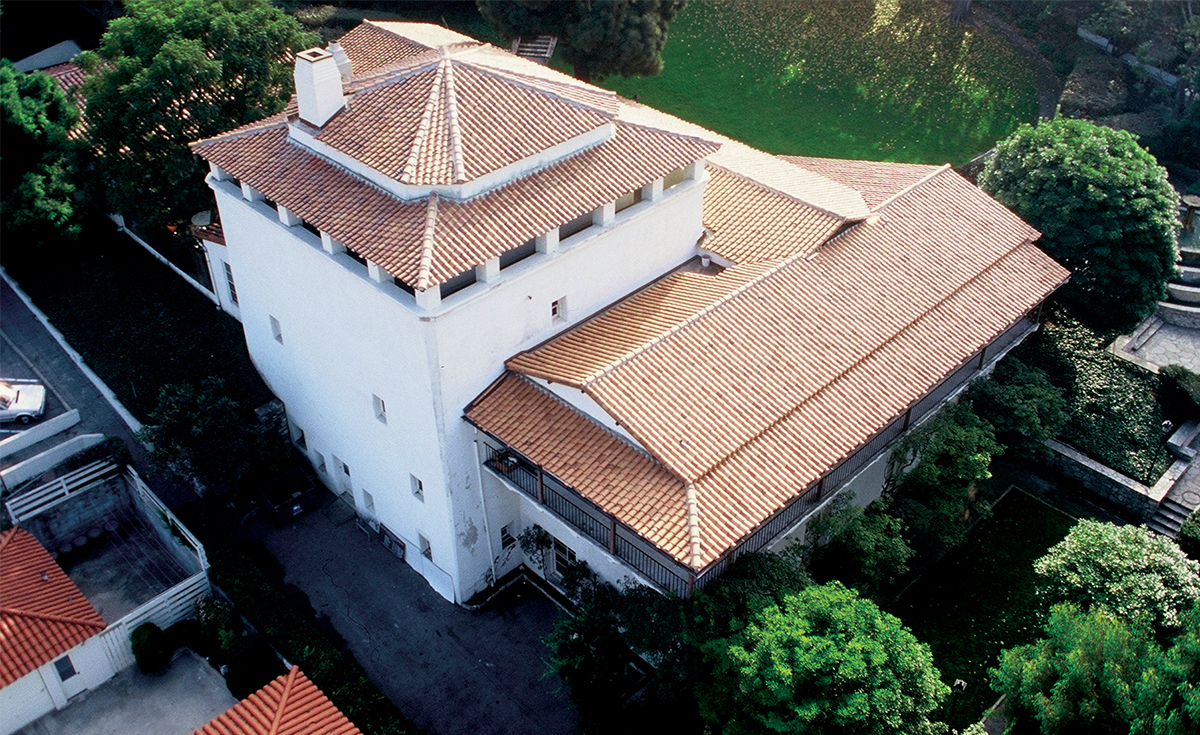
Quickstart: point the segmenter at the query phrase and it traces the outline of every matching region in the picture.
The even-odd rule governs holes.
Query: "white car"
[[[0,422],[16,421],[22,424],[28,424],[43,415],[45,409],[46,395],[45,387],[37,383],[4,379],[0,381]]]

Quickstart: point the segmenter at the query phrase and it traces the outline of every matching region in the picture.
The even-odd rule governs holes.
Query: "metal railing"
[[[543,495],[543,505],[561,518],[605,547],[610,546],[610,529],[612,522],[612,517],[599,511],[588,508],[584,499],[552,477],[543,473],[542,479]],[[573,497],[579,497],[582,503],[573,501]]]

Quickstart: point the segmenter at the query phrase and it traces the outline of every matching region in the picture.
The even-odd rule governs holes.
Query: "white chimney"
[[[352,64],[345,51],[338,42],[333,42],[329,44],[328,49],[333,56],[339,71],[343,78],[348,78],[353,77]]]
[[[320,48],[312,48],[297,54],[294,75],[300,119],[318,127],[322,126],[335,114],[345,106],[345,99],[342,92],[342,80],[335,58],[330,52]]]

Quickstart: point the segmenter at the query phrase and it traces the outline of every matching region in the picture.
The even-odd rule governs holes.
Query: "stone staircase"
[[[1180,528],[1191,512],[1187,507],[1166,497],[1159,505],[1156,513],[1147,523],[1148,528],[1172,539],[1176,539]]]
[[[1200,227],[1195,232],[1180,234],[1180,274],[1167,284],[1168,294],[1167,300],[1159,303],[1157,316],[1168,323],[1178,326],[1196,329],[1200,329]]]
[[[545,35],[532,38],[520,37],[513,41],[510,51],[515,55],[529,59],[543,65],[547,65],[552,57],[557,44],[557,37]]]

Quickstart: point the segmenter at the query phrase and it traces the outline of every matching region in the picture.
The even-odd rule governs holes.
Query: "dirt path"
[[[978,22],[982,22],[999,34],[1026,56],[1030,63],[1034,74],[1039,104],[1039,118],[1053,118],[1056,114],[1058,102],[1062,92],[1062,85],[1047,59],[1011,25],[989,12],[975,5],[972,10],[973,18]]]

